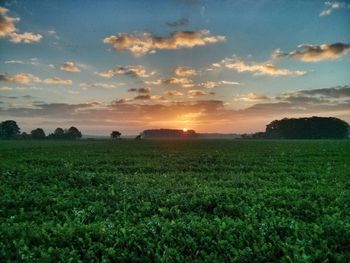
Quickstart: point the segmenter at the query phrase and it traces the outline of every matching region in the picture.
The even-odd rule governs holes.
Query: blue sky
[[[85,133],[108,134],[111,129],[118,129],[125,134],[136,134],[146,128],[191,128],[201,132],[251,132],[264,129],[265,125],[276,118],[319,115],[340,117],[350,122],[349,56],[350,46],[350,1],[344,1],[232,1],[211,1],[193,0],[158,1],[1,1],[0,38],[0,119],[16,119],[24,131],[41,126],[49,133],[57,126],[78,125]],[[182,68],[182,73],[175,73]]]

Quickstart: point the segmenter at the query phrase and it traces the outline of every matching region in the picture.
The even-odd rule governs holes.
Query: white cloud
[[[230,59],[232,58],[225,58],[225,59],[221,61],[220,66],[222,66],[226,68],[235,70],[238,72],[250,72],[254,74],[255,75],[266,75],[275,77],[284,76],[302,76],[306,74],[306,72],[304,71],[296,70],[294,71],[287,69],[280,68],[275,65],[271,63],[260,63],[252,62],[248,63],[241,59],[236,58]]]
[[[143,55],[149,53],[153,53],[157,50],[168,49],[168,50],[184,48],[192,48],[196,46],[200,46],[226,41],[225,36],[212,36],[208,30],[202,30],[198,32],[186,31],[178,32],[174,32],[168,37],[156,37],[146,32],[138,34],[134,34],[122,33],[116,35],[112,35],[107,37],[103,40],[104,43],[112,45],[115,50],[122,51],[128,51],[133,54],[137,56]]]
[[[38,42],[42,39],[42,35],[38,34],[35,34],[30,32],[18,33],[18,30],[15,25],[16,21],[17,22],[21,20],[18,18],[14,18],[7,15],[7,14],[9,10],[5,8],[1,7],[0,8],[0,38],[6,38],[10,41],[14,43],[20,43],[22,42],[27,43]]]
[[[62,71],[69,72],[73,73],[80,72],[80,70],[77,65],[73,62],[71,61],[67,61],[62,64],[60,68]]]

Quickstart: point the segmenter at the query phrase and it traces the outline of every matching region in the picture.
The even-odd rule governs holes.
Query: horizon
[[[350,27],[350,1],[258,1],[250,2],[230,0],[221,2],[200,0],[142,1],[106,1],[99,3],[92,1],[16,1],[3,1],[0,5],[0,121],[15,120],[23,131],[28,132],[36,128],[43,128],[48,135],[57,127],[68,128],[75,125],[83,134],[94,136],[108,136],[112,130],[119,130],[123,136],[135,136],[144,130],[161,128],[194,130],[198,133],[242,134],[264,131],[267,124],[276,119],[319,116],[324,117],[335,117],[350,122]]]

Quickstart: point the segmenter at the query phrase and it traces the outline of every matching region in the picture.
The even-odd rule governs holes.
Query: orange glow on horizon
[[[183,132],[187,132],[189,130],[187,128],[183,128]]]

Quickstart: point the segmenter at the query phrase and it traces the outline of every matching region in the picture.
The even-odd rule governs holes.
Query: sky
[[[194,129],[198,132],[245,133],[263,131],[269,122],[286,117],[333,116],[350,122],[350,1],[262,0],[212,0],[93,1],[47,0],[0,0],[0,121],[9,119],[16,120],[22,131],[28,132],[37,127],[43,128],[48,134],[58,127],[66,128],[76,125],[84,134],[107,135],[113,130],[118,130],[125,135],[136,135],[145,129],[156,128]]]

